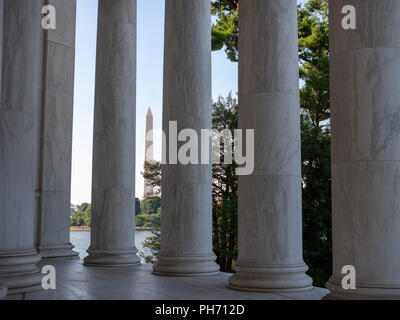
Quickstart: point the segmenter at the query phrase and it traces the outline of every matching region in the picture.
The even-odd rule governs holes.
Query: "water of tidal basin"
[[[78,252],[81,259],[82,259],[88,255],[86,251],[89,247],[90,243],[90,231],[70,231],[70,239],[71,243],[75,246],[74,250]],[[148,250],[143,247],[143,243],[147,237],[151,236],[153,232],[147,231],[135,231],[135,244],[138,251],[138,256],[142,252],[149,254]],[[142,264],[144,261],[142,258]]]

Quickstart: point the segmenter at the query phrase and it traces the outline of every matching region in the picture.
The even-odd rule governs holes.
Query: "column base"
[[[265,266],[248,266],[236,264],[234,268],[236,273],[229,278],[229,288],[240,291],[265,292],[289,292],[304,291],[312,289],[312,279],[304,273],[309,269],[305,264],[301,265]]]
[[[41,284],[42,280],[42,276],[38,267],[37,264],[41,259],[40,255],[37,254],[36,249],[31,251],[24,251],[5,253],[0,253],[0,279],[8,288],[8,294],[16,294],[41,290],[42,288]]]
[[[153,274],[163,276],[182,276],[182,277],[214,275],[218,274],[220,269],[219,265],[214,262],[216,258],[214,254],[210,254],[208,255],[181,255],[177,256],[159,255],[158,258],[153,267]]]
[[[356,289],[351,289],[347,290],[343,289],[341,283],[341,279],[337,279],[333,277],[331,277],[326,284],[326,288],[331,292],[323,299],[330,300],[400,300],[400,286],[391,286],[379,285],[381,286],[368,285],[356,284]]]
[[[141,259],[137,255],[138,250],[136,248],[132,249],[124,250],[95,250],[89,248],[87,251],[89,255],[84,258],[84,266],[106,267],[129,266],[136,265],[140,265]]]
[[[74,246],[70,243],[68,243],[64,245],[54,246],[42,246],[38,247],[38,251],[41,257],[44,258],[61,258],[66,257],[75,258],[79,258],[79,253],[73,250]]]
[[[7,287],[3,284],[0,281],[0,300],[2,300],[6,298],[8,291]]]

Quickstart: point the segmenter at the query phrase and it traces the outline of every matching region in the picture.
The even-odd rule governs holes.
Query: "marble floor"
[[[38,292],[9,296],[8,300],[117,300],[237,300],[319,300],[328,293],[327,289],[315,288],[307,292],[287,293],[255,293],[234,291],[227,288],[228,279],[231,274],[223,273],[215,276],[199,277],[164,277],[152,275],[151,265],[142,265],[134,267],[112,268],[84,267],[80,259],[52,259],[42,261],[41,265],[53,265],[56,269],[56,290],[43,290]]]

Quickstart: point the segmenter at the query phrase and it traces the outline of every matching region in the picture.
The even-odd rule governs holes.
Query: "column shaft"
[[[1,70],[2,65],[2,61],[3,35],[3,19],[4,1],[2,0],[0,0],[0,75],[1,75],[2,74]],[[0,300],[4,299],[7,295],[8,291],[7,287],[2,283],[0,281]],[[0,76],[0,91],[1,89],[1,83],[2,77]],[[0,97],[1,95],[1,91],[0,92]]]
[[[41,288],[41,275],[36,265],[40,258],[35,249],[34,241],[35,199],[36,146],[38,126],[37,121],[41,100],[43,37],[40,20],[42,5],[42,1],[4,0],[4,20],[2,38],[2,69],[0,117],[0,279],[8,288],[11,294],[36,290]]]
[[[230,278],[230,288],[238,290],[259,291],[294,291],[310,289],[313,281],[305,273],[308,269],[302,259],[302,228],[300,130],[298,51],[296,0],[255,0],[241,2],[239,10],[239,129],[255,129],[255,165],[252,175],[239,177],[238,201],[238,229],[239,253],[235,268],[236,274]]]
[[[212,201],[211,164],[192,164],[182,165],[178,159],[178,164],[171,164],[170,143],[169,138],[174,139],[173,132],[169,130],[170,121],[177,121],[177,132],[187,128],[194,130],[200,138],[201,129],[211,129],[211,15],[210,0],[177,0],[165,2],[165,38],[164,61],[163,129],[167,136],[166,151],[168,164],[162,165],[162,183],[161,248],[158,260],[154,266],[153,273],[160,275],[189,276],[216,274],[219,270],[219,266],[214,262],[215,256],[212,251]],[[178,150],[184,142],[179,142]]]
[[[92,206],[92,221],[91,244],[88,251],[89,255],[85,260],[85,265],[108,265],[112,266],[138,264],[140,260],[136,253],[134,227],[135,205],[135,140],[136,96],[136,0],[100,0],[99,5],[95,105],[93,153]]]
[[[330,298],[359,299],[400,298],[400,253],[398,248],[400,241],[400,134],[399,124],[400,102],[400,38],[398,32],[400,25],[400,2],[395,0],[335,0],[330,2],[331,97],[332,153],[333,274],[326,286],[331,292]],[[342,25],[342,8],[346,5],[355,6],[357,22],[356,30],[343,30]],[[341,269],[347,265],[354,266],[356,271],[356,290],[344,290],[341,283],[344,276]]]
[[[3,44],[2,46],[3,40],[3,19],[4,1],[2,0],[0,0],[0,74],[1,76],[2,56],[2,52]],[[7,295],[8,291],[7,287],[2,283],[0,281],[0,300],[4,299]],[[2,78],[0,75],[0,91],[1,89],[1,82]],[[1,90],[0,92],[0,97],[1,95]]]
[[[40,131],[37,191],[38,200],[37,209],[38,220],[37,241],[38,250],[42,258],[78,256],[69,240],[71,171],[74,79],[75,41],[76,0],[50,0],[46,2],[55,7],[57,15],[57,26],[55,30],[46,30],[44,39],[43,92],[42,110],[40,115],[41,125]]]

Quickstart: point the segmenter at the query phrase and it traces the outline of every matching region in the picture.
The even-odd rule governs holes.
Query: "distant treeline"
[[[137,198],[135,198],[135,226],[139,227],[158,228],[160,224],[161,201],[160,197],[150,197],[152,198],[145,199],[141,201]],[[91,227],[91,204],[87,203],[83,203],[79,205],[73,214],[70,219],[70,226],[75,227]]]

